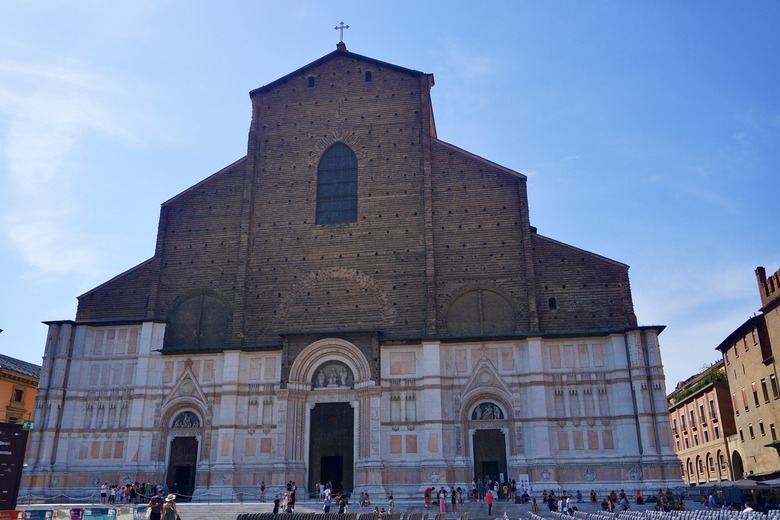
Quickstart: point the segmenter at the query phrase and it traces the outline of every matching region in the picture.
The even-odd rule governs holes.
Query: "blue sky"
[[[531,221],[542,234],[628,264],[639,323],[668,325],[661,339],[668,388],[719,357],[714,347],[761,306],[753,271],[761,264],[771,273],[780,268],[777,200],[780,193],[780,47],[780,2],[669,1],[321,2],[97,0],[43,1],[0,0],[0,329],[0,353],[40,364],[47,330],[41,321],[74,319],[77,296],[153,255],[160,203],[244,155],[251,114],[248,93],[332,51],[338,39],[337,23],[346,22],[345,41],[350,51],[435,75],[433,98],[438,135],[443,140],[528,175]]]

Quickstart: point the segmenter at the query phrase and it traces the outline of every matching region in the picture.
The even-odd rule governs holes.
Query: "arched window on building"
[[[333,145],[325,151],[318,166],[316,214],[316,224],[331,224],[351,222],[357,221],[357,185],[358,169],[356,156],[350,147],[340,142]]]

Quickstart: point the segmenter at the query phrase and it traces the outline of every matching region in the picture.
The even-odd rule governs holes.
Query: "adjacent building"
[[[40,366],[0,354],[0,422],[15,424],[21,424],[24,420],[32,420],[35,400],[41,371]]]
[[[780,477],[780,456],[778,452],[778,432],[780,428],[780,389],[774,351],[780,344],[780,320],[778,308],[780,304],[780,271],[767,278],[764,267],[757,267],[756,274],[762,306],[759,314],[748,319],[731,333],[717,348],[722,353],[735,417],[736,434],[732,442],[731,459],[735,478],[750,477],[760,479]]]
[[[721,482],[734,479],[731,469],[730,454],[726,439],[735,433],[734,415],[723,361],[719,361],[687,380],[678,384],[673,393],[668,397],[670,420],[676,451],[682,463],[682,476],[684,481],[690,485],[701,485]]]
[[[531,225],[526,176],[438,138],[430,95],[434,76],[350,52],[340,42],[336,50],[250,93],[252,110],[247,155],[162,204],[154,256],[79,297],[76,319],[50,322],[24,487],[27,493],[91,493],[102,481],[176,482],[181,495],[256,491],[261,481],[277,491],[290,479],[311,491],[319,480],[381,496],[391,490],[396,495],[418,496],[429,485],[464,486],[476,477],[529,480],[533,488],[665,488],[679,484],[679,463],[673,449],[658,336],[664,326],[637,324],[626,264],[544,236]]]

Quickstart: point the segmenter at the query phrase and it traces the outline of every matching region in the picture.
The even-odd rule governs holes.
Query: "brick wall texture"
[[[537,234],[530,224],[526,177],[436,138],[430,95],[434,77],[339,49],[294,72],[250,93],[253,111],[246,156],[163,204],[154,257],[81,296],[76,321],[169,320],[180,303],[204,293],[219,300],[229,311],[226,348],[277,348],[285,335],[376,332],[385,340],[488,335],[560,334],[620,330],[636,325],[626,265]],[[323,153],[337,141],[352,148],[358,160],[358,213],[356,222],[315,225],[318,163]],[[473,325],[459,327],[461,318]]]

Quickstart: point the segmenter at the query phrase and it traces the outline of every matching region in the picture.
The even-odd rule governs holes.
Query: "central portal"
[[[506,482],[508,481],[505,445],[505,438],[502,430],[478,430],[474,432],[473,441],[474,469],[474,477],[478,479],[485,477]]]
[[[311,416],[309,437],[310,441],[309,460],[309,485],[310,491],[315,491],[316,482],[332,483],[334,491],[343,490],[352,490],[354,482],[354,411],[349,403],[319,403],[311,410]]]

